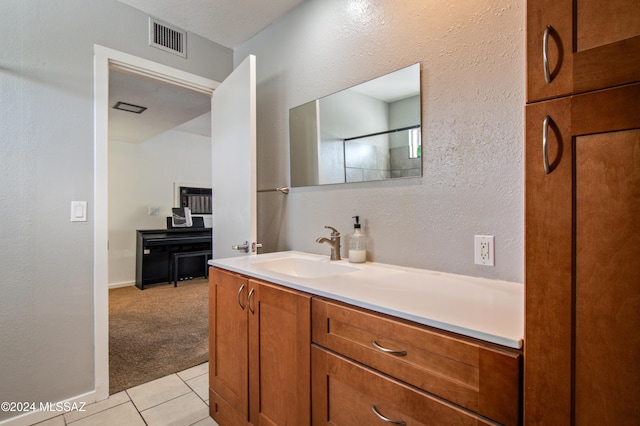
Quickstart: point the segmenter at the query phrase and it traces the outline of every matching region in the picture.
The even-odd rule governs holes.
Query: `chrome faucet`
[[[340,245],[340,235],[339,231],[334,228],[330,226],[325,226],[325,228],[332,230],[331,235],[331,239],[329,239],[322,237],[316,239],[316,243],[328,243],[331,247],[331,251],[330,260],[341,260],[340,251],[341,246]]]

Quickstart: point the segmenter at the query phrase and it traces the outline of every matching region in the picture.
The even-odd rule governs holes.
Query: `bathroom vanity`
[[[524,294],[522,284],[497,281],[373,263],[351,264],[346,261],[328,262],[329,257],[297,252],[284,252],[211,260],[209,329],[210,337],[210,414],[221,426],[241,424],[297,425],[316,424],[354,425],[359,424],[432,424],[435,418],[439,424],[521,424],[522,352],[524,329]]]

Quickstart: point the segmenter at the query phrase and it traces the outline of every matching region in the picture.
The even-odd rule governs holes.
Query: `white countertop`
[[[208,264],[275,283],[315,295],[326,297],[375,311],[456,333],[517,349],[522,348],[524,332],[524,286],[519,283],[494,280],[370,262],[359,264],[350,263],[346,260],[331,262],[356,268],[354,272],[317,278],[296,277],[268,270],[255,265],[262,262],[290,257],[295,257],[328,262],[328,256],[290,251],[211,260]]]

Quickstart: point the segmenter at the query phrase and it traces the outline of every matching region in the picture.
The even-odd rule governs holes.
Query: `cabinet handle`
[[[380,345],[375,341],[377,340],[372,340],[371,342],[373,346],[383,352],[394,355],[399,356],[405,356],[407,355],[407,351],[401,350],[394,350],[385,348]]]
[[[550,117],[545,115],[543,122],[543,136],[542,140],[543,158],[543,166],[545,174],[550,174],[550,169],[548,157],[548,132]]]
[[[253,295],[255,289],[253,287],[248,294],[247,306],[252,315],[253,314],[256,312],[251,308],[251,299]]]
[[[406,422],[401,420],[392,420],[382,415],[377,409],[374,404],[371,404],[371,409],[377,417],[386,422],[391,424],[400,425],[406,425]]]
[[[244,283],[240,288],[237,294],[237,300],[238,304],[241,308],[243,311],[245,308],[246,307],[241,304],[240,296],[245,287]]]
[[[549,36],[552,29],[553,29],[551,25],[547,25],[544,31],[543,38],[543,58],[544,76],[546,84],[551,84],[551,77],[549,68],[548,51],[548,46]]]

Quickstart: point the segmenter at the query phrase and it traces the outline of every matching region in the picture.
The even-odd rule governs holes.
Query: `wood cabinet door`
[[[640,374],[637,368],[640,356],[640,129],[581,136],[576,141],[576,222],[575,334],[576,338],[575,359],[575,398],[576,424],[640,425]]]
[[[640,61],[637,56],[640,51],[640,2],[635,0],[530,0],[527,3],[527,101],[532,102],[570,94],[578,93],[640,81]],[[545,79],[544,55],[545,45],[548,59],[548,83]]]
[[[532,104],[526,107],[525,189],[525,317],[524,419],[526,425],[549,424],[636,424],[640,421],[640,407],[637,403],[637,390],[640,386],[640,374],[635,366],[640,358],[640,220],[640,93],[640,83],[628,86]],[[543,139],[545,116],[547,120],[548,174],[545,173]]]
[[[248,416],[248,323],[246,302],[248,281],[239,275],[217,269],[212,267],[209,278],[209,382],[211,390],[210,409],[210,415],[219,423],[225,425],[246,425]]]
[[[310,425],[311,395],[310,375],[311,315],[311,296],[297,291],[259,281],[249,280],[251,296],[248,303],[249,319],[250,422],[254,425]]]

